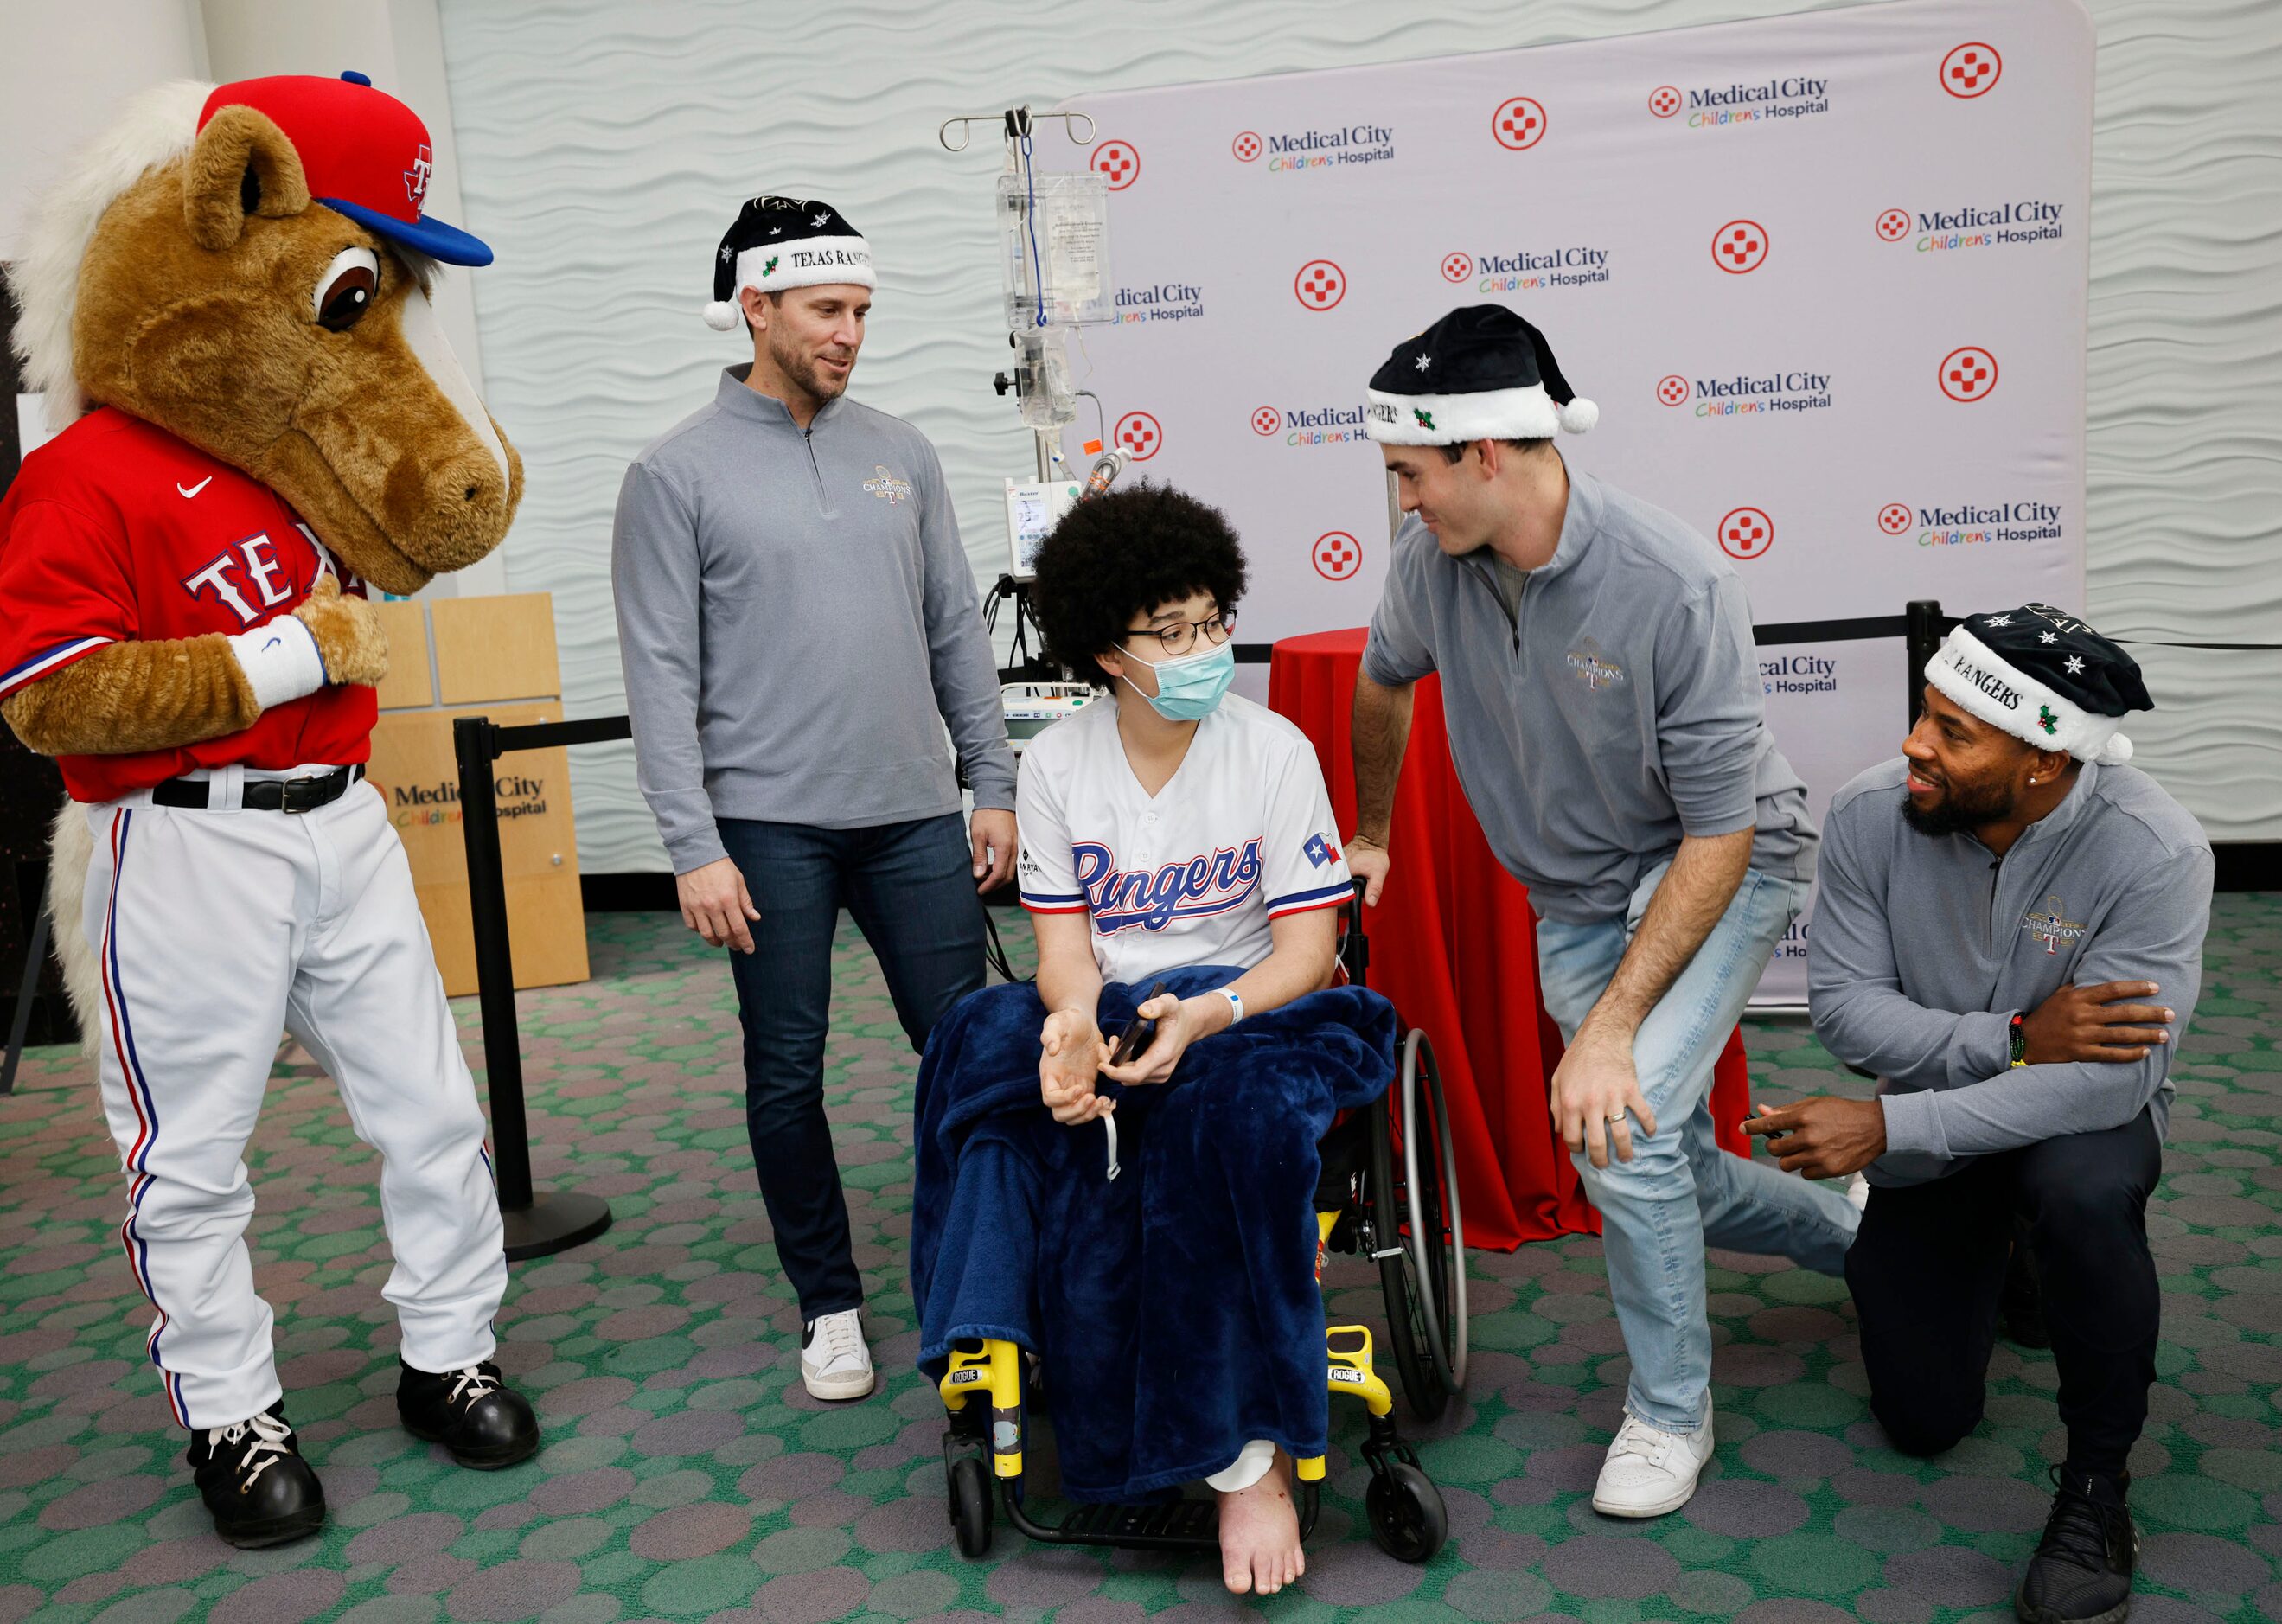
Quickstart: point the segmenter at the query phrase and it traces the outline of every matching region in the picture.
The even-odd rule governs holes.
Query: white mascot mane
[[[198,81],[175,81],[151,88],[127,100],[106,131],[73,158],[31,214],[19,256],[9,268],[8,281],[19,313],[12,345],[22,364],[23,388],[45,393],[45,416],[51,433],[69,426],[89,406],[74,366],[72,337],[80,270],[104,212],[147,173],[189,151],[196,139],[198,117],[214,86]],[[82,929],[85,875],[92,852],[92,838],[83,808],[67,799],[53,825],[48,901],[54,952],[89,1053],[95,1052],[102,1028],[100,965]]]

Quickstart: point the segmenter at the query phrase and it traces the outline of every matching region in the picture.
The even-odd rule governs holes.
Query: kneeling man
[[[1978,1426],[2014,1219],[2023,1220],[2045,1296],[2068,1442],[2054,1506],[2015,1602],[2030,1624],[2125,1617],[2137,1543],[2125,1501],[2127,1457],[2145,1421],[2159,1325],[2159,1292],[2144,1224],[2171,1095],[2167,1062],[2196,998],[2213,881],[2213,852],[2198,823],[2129,759],[2121,716],[2152,706],[2135,663],[2080,619],[2034,604],[1968,618],[1927,665],[1926,710],[1897,760],[1863,773],[1836,795],[1827,824],[1809,960],[1816,1034],[1836,1058],[1881,1077],[1877,1100],[1817,1099],[1753,1121],[1789,1168],[1823,1178],[1868,1168],[1870,1201],[1847,1261],[1875,1415],[1897,1447],[1916,1455],[1944,1451]]]

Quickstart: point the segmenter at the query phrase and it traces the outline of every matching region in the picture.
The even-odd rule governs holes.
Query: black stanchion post
[[[606,1201],[578,1193],[539,1195],[532,1189],[502,859],[499,836],[493,765],[499,752],[498,730],[484,717],[462,717],[453,723],[491,1114],[493,1165],[505,1232],[505,1254],[511,1261],[550,1255],[600,1235],[612,1219]]]
[[[1944,634],[1944,618],[1938,600],[1913,600],[1906,604],[1906,679],[1908,725],[1913,728],[1923,711],[1923,673],[1925,665],[1937,651]]]

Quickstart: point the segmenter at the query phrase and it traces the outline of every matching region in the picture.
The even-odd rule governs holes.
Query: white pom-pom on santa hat
[[[715,300],[707,302],[702,310],[702,318],[708,326],[718,331],[728,331],[734,330],[742,319],[741,307],[734,301]]]
[[[1557,407],[1557,420],[1562,430],[1567,433],[1580,434],[1588,431],[1597,423],[1599,414],[1596,403],[1582,397],[1577,397]]]

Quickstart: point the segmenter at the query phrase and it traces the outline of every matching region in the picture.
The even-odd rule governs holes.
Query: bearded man
[[[1826,1179],[1867,1169],[1869,1201],[1847,1262],[1874,1414],[1898,1449],[1921,1456],[1949,1449],[1980,1424],[2008,1250],[2020,1224],[2042,1289],[2067,1443],[2051,1515],[2015,1600],[2029,1624],[2116,1623],[2129,1612],[2137,1543],[2126,1501],[2128,1455],[2146,1422],[2161,1302],[2145,1224],[2173,1090],[2168,1065],[2198,995],[2215,869],[2208,839],[2194,820],[2131,759],[2121,717],[2152,705],[2134,661],[2080,619],[2036,603],[1967,618],[1927,665],[1924,711],[1896,759],[1841,789],[1828,813],[1808,963],[1816,1034],[1836,1058],[1881,1078],[1876,1100],[1815,1099],[1752,1120],[1788,1169]]]

